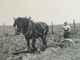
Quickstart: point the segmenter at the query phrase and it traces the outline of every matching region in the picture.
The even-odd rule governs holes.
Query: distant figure
[[[70,31],[71,29],[67,22],[64,22],[64,26],[62,27],[64,34],[64,38],[70,38]]]

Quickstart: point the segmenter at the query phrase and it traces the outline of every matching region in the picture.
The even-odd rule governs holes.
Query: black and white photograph
[[[80,60],[80,0],[0,0],[0,60]]]

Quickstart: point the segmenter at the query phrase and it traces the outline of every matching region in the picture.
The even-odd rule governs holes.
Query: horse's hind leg
[[[43,46],[43,51],[46,47],[47,49],[46,39],[46,35],[45,34],[40,38],[42,38]]]

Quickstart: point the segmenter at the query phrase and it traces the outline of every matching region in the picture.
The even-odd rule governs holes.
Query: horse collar
[[[30,19],[28,26],[28,31],[23,35],[28,35],[30,33],[31,35],[32,31],[32,28],[31,21]]]

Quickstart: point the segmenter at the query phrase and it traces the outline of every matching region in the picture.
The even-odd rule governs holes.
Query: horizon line
[[[0,25],[1,26],[14,26],[12,25],[7,25],[5,23],[2,25]],[[64,25],[62,24],[52,24],[55,25]],[[69,23],[69,24],[73,24],[74,23]],[[75,23],[76,24],[80,24],[80,23]],[[53,25],[51,24],[46,24],[49,25]],[[5,24],[5,25],[4,25],[4,24]]]

